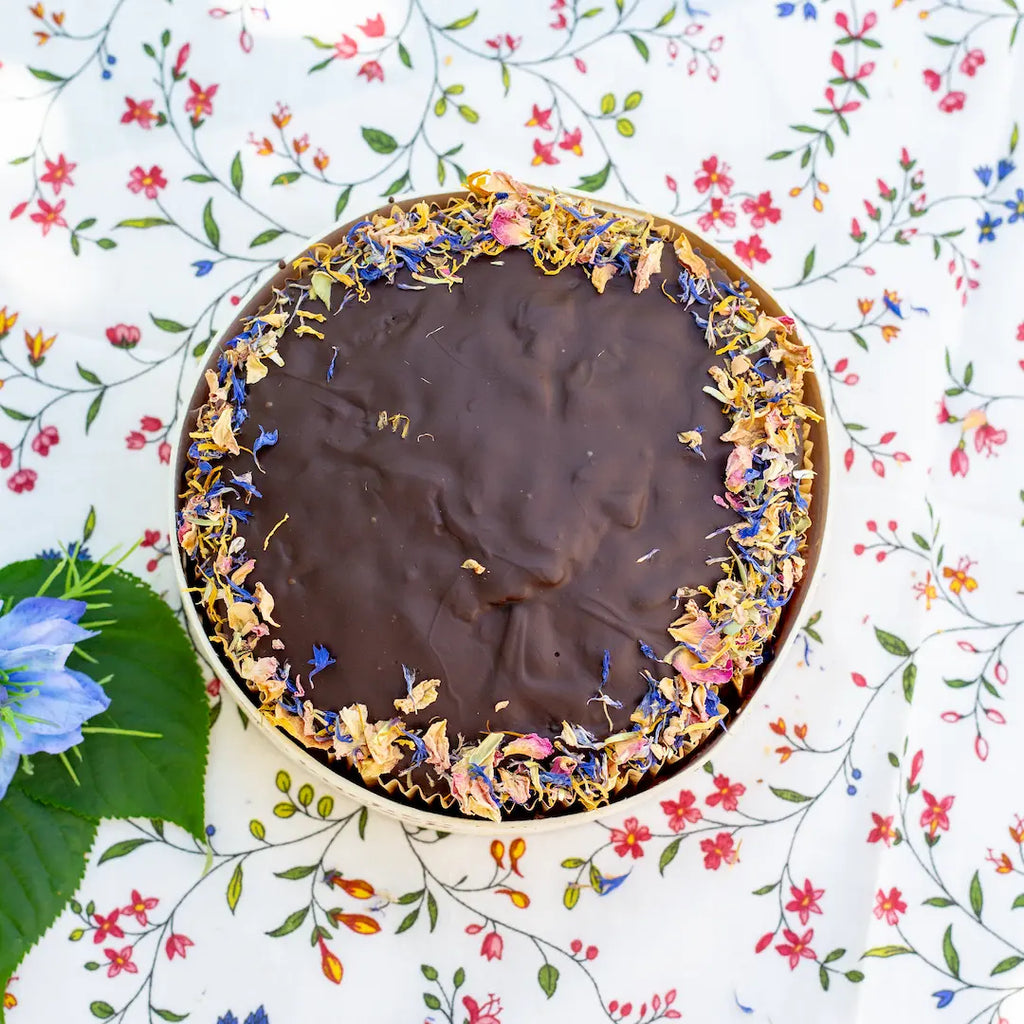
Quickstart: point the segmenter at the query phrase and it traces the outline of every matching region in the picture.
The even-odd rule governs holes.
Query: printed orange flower
[[[948,812],[951,808],[955,798],[952,794],[939,800],[928,791],[922,791],[922,795],[926,805],[926,810],[921,814],[920,825],[928,828],[930,836],[935,836],[938,830],[949,830],[950,826]]]
[[[18,1005],[18,1000],[11,992],[5,992],[3,998],[3,1002],[2,1004],[4,1009],[12,1009]]]
[[[870,299],[858,299],[857,303],[859,311],[865,316],[871,311],[874,305],[874,300]]]
[[[527,894],[518,890],[514,890],[506,888],[499,888],[494,890],[496,893],[508,896],[513,905],[520,909],[526,909],[530,904],[530,899]]]
[[[673,833],[680,833],[685,827],[686,823],[694,823],[701,819],[702,815],[700,809],[694,806],[696,798],[693,792],[686,790],[681,790],[677,801],[661,801],[661,808],[668,817],[668,826]]]
[[[357,934],[369,935],[378,933],[381,929],[379,922],[368,915],[343,913],[338,910],[333,910],[328,914],[334,922],[345,926]]]
[[[120,913],[126,916],[134,916],[140,925],[145,926],[148,922],[147,911],[156,907],[160,901],[156,898],[142,898],[138,890],[133,890],[131,894],[131,899],[129,905],[121,909]]]
[[[615,852],[621,857],[631,854],[636,860],[645,854],[641,844],[652,837],[648,826],[641,826],[636,817],[629,817],[623,823],[623,829],[612,829],[610,835],[610,841]]]
[[[159,115],[153,112],[154,100],[150,99],[137,103],[132,97],[124,97],[128,109],[121,115],[121,123],[128,124],[135,122],[145,130],[150,130],[154,122],[159,121]]]
[[[274,151],[274,147],[273,143],[269,138],[265,137],[261,139],[256,138],[254,134],[250,132],[248,142],[256,147],[257,151],[257,155],[271,155]]]
[[[278,101],[276,112],[271,114],[271,119],[275,126],[282,130],[290,121],[292,116],[288,107]]]
[[[526,841],[520,837],[516,837],[511,843],[509,849],[510,869],[521,878],[522,874],[518,867],[518,863],[525,853],[526,849]]]
[[[495,839],[490,843],[490,855],[495,862],[496,866],[500,869],[504,869],[504,857],[505,849],[504,844],[501,840]]]
[[[308,133],[305,133],[301,136],[292,139],[292,146],[297,156],[307,151],[310,145]]]
[[[318,148],[316,153],[313,158],[313,163],[316,168],[322,172],[325,171],[330,162],[330,157],[322,148]]]
[[[340,984],[343,978],[344,970],[342,963],[334,953],[326,946],[322,937],[318,938],[322,961],[322,971],[325,977],[335,984]]]
[[[98,944],[105,940],[108,935],[115,938],[124,938],[124,932],[117,923],[120,912],[118,909],[114,909],[109,915],[105,917],[99,914],[93,914],[98,926],[94,935],[94,944]]]
[[[734,845],[733,836],[727,832],[719,832],[713,840],[709,838],[701,841],[700,846],[701,850],[704,854],[704,867],[709,870],[718,870],[723,862],[728,865],[736,863],[739,858],[739,847]]]
[[[777,945],[776,950],[783,956],[788,958],[791,970],[797,966],[801,958],[815,959],[816,955],[809,945],[813,938],[813,929],[807,930],[803,936],[799,936],[794,932],[788,929],[784,929],[783,933],[786,943]]]
[[[717,775],[712,779],[716,791],[708,796],[705,801],[708,806],[717,806],[720,802],[724,811],[737,811],[738,798],[745,793],[745,786],[741,783],[731,784],[729,778],[723,775]]]
[[[791,885],[791,892],[793,899],[784,907],[788,911],[796,912],[802,925],[807,925],[810,913],[823,914],[818,902],[824,893],[824,889],[814,889],[809,879],[805,879],[803,890]]]
[[[184,107],[186,112],[191,113],[194,125],[205,115],[211,115],[213,111],[212,99],[220,87],[216,84],[204,88],[193,79],[189,79],[189,87],[192,93],[186,100]]]
[[[883,840],[886,846],[890,846],[893,840],[896,836],[896,831],[893,827],[893,815],[885,817],[873,812],[872,819],[874,823],[874,827],[869,832],[867,839],[867,843],[876,843]]]
[[[1019,845],[1024,843],[1024,818],[1018,815],[1016,818],[1015,826],[1008,826],[1010,837]]]
[[[37,2],[28,8],[31,14],[37,18],[42,19],[45,15],[45,10],[43,5]]]
[[[785,720],[781,717],[773,722],[769,723],[769,728],[778,735],[785,735],[787,731]]]
[[[52,226],[67,227],[67,223],[61,215],[66,203],[64,199],[52,206],[45,200],[41,198],[36,201],[39,209],[30,215],[31,220],[41,225],[43,235],[46,236]]]
[[[996,872],[1002,874],[1009,874],[1014,870],[1012,862],[1008,854],[1004,852],[997,858],[993,853],[992,849],[989,847],[986,859],[995,865]]]
[[[897,925],[899,921],[899,915],[906,912],[908,906],[901,898],[902,894],[899,889],[892,887],[887,895],[881,887],[876,894],[876,904],[874,911],[876,918],[880,919],[884,918],[889,925]]]
[[[938,595],[937,587],[933,581],[930,570],[926,572],[926,577],[925,581],[914,584],[912,589],[917,595],[917,600],[924,596],[926,603],[926,611],[930,611],[931,607],[932,601],[937,599]]]
[[[883,339],[887,344],[899,335],[900,329],[898,326],[890,324],[886,324],[881,326],[881,331]]]
[[[57,161],[44,160],[47,172],[40,176],[41,181],[52,185],[55,196],[59,194],[62,186],[66,185],[70,187],[74,184],[70,176],[72,171],[76,168],[78,164],[67,162],[63,154],[59,154]]]
[[[6,305],[0,309],[0,339],[4,338],[17,321],[19,314],[16,312],[8,314]]]
[[[806,723],[799,723],[794,728],[794,733],[798,739],[803,740],[806,738],[808,727]]]
[[[118,951],[111,948],[104,949],[104,953],[110,962],[107,972],[109,978],[115,977],[123,971],[127,973],[137,973],[138,969],[137,965],[132,962],[133,947],[127,946]]]
[[[968,575],[968,571],[975,562],[964,556],[959,560],[956,570],[949,566],[943,567],[943,577],[950,580],[949,589],[955,594],[960,594],[965,588],[968,593],[974,591],[978,586],[977,581]]]
[[[780,764],[786,762],[794,752],[792,747],[787,746],[783,746],[775,749],[775,753],[779,754],[780,758]]]
[[[337,872],[331,872],[325,878],[326,884],[343,889],[350,896],[356,899],[367,899],[375,895],[375,889],[370,883],[362,879],[345,879]]]
[[[45,353],[51,348],[56,339],[57,334],[44,339],[44,333],[41,328],[32,336],[26,329],[24,333],[25,342],[29,355],[29,360],[32,366],[37,367],[41,365],[44,360]]]

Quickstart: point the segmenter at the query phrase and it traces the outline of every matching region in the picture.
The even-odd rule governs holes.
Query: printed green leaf
[[[959,956],[952,939],[952,924],[950,924],[944,933],[942,946],[944,959],[949,970],[955,977],[959,978],[960,964]]]
[[[99,385],[103,383],[94,372],[83,367],[80,363],[75,363],[80,377],[90,383]]]
[[[435,1010],[441,1009],[441,1003],[439,998],[432,993],[423,993],[424,1004],[430,1009]]]
[[[415,902],[421,898],[423,894],[423,890],[419,890],[403,894],[397,901],[398,904],[403,905],[407,905]]]
[[[777,880],[776,882],[766,885],[752,891],[752,895],[765,895],[770,893],[778,887],[779,883]]]
[[[657,28],[664,27],[672,21],[676,13],[676,5],[674,2],[671,7],[659,20],[656,25]]]
[[[912,538],[921,549],[926,551],[930,550],[930,545],[928,541],[917,532],[912,533]]]
[[[313,788],[310,784],[306,783],[300,787],[297,796],[298,802],[303,808],[308,808],[312,802],[315,794]]]
[[[203,212],[203,225],[205,233],[212,246],[219,251],[220,245],[220,231],[212,212],[212,198],[210,198],[205,205]]]
[[[260,841],[264,841],[266,837],[266,830],[264,825],[259,819],[252,819],[249,824],[249,830],[253,837]]]
[[[467,105],[461,105],[457,107],[459,113],[469,124],[476,124],[479,120],[479,114],[471,107]]]
[[[616,128],[620,135],[627,138],[632,137],[635,133],[635,128],[632,122],[626,118],[622,117],[616,120]]]
[[[50,82],[60,82],[65,81],[65,77],[56,74],[47,70],[28,67],[28,70],[34,77],[40,80]]]
[[[830,978],[827,970],[824,965],[819,965],[819,981],[824,991],[828,991],[830,983]]]
[[[151,321],[161,330],[171,333],[179,333],[187,330],[186,326],[176,321],[166,318],[158,317],[150,313]]]
[[[1011,909],[1018,909],[1024,907],[1024,892],[1015,898],[1011,906]]]
[[[301,177],[301,173],[297,171],[281,172],[273,178],[271,182],[272,186],[292,184]]]
[[[273,811],[274,815],[283,819],[287,819],[293,816],[296,811],[294,804],[287,802],[280,802],[274,806]]]
[[[277,789],[283,793],[288,793],[292,785],[291,778],[288,772],[284,770],[279,770],[275,777],[275,784]]]
[[[425,978],[430,981],[436,981],[439,977],[438,972],[433,966],[425,964],[421,966],[421,971]]]
[[[554,994],[558,985],[559,975],[558,969],[549,963],[545,963],[540,969],[538,973],[538,982],[542,990],[549,1000]]]
[[[453,985],[455,990],[458,990],[465,982],[465,970],[460,966],[453,974]]]
[[[236,152],[232,161],[230,171],[230,179],[236,193],[240,194],[242,190],[244,175],[240,152]]]
[[[266,244],[276,239],[285,232],[279,229],[267,229],[259,234],[250,242],[249,247],[251,248]]]
[[[411,57],[407,49],[403,43],[399,42],[398,47],[398,54],[401,61],[406,67],[411,69],[413,65],[412,64]]]
[[[889,763],[895,768],[899,768],[900,764],[899,758],[897,756],[894,752],[889,752],[888,757]]]
[[[788,157],[792,154],[793,150],[780,150],[774,152],[767,157],[768,160],[775,161],[784,159]]]
[[[600,112],[606,115],[611,113],[614,111],[616,104],[615,96],[611,93],[605,93],[600,100]]]
[[[805,280],[810,274],[814,266],[815,260],[816,247],[813,247],[807,254],[804,261],[802,275],[800,279],[801,281]]]
[[[630,33],[630,38],[637,51],[645,62],[648,62],[650,54],[648,46],[644,40],[637,35]]]
[[[329,795],[324,795],[317,801],[317,812],[321,818],[325,819],[329,817],[333,810],[334,804],[334,799]]]
[[[880,645],[889,653],[899,657],[905,657],[911,654],[910,649],[902,639],[893,634],[875,627],[875,635]]]
[[[340,194],[335,206],[334,214],[335,218],[339,218],[347,206],[351,193],[351,187],[347,187]]]
[[[74,255],[76,256],[80,255],[81,247],[79,236],[73,231],[70,235],[69,243]]]
[[[871,948],[864,953],[861,958],[872,957],[887,958],[900,955],[913,953],[912,949],[908,947],[899,945],[886,945]]]
[[[951,688],[957,689],[962,688],[966,688],[972,686],[974,682],[973,680],[955,679],[944,679],[945,684]]]
[[[232,913],[234,913],[242,894],[243,886],[243,866],[240,860],[234,870],[230,879],[226,892],[226,897],[228,905]]]
[[[504,95],[507,96],[509,91],[511,82],[510,73],[507,65],[503,61],[501,64],[501,79],[504,91]]]
[[[95,244],[100,248],[105,250],[109,250],[117,247],[117,243],[112,239],[103,237],[95,240]]]
[[[89,217],[79,222],[73,229],[76,232],[84,231],[93,226],[96,222],[96,218]]]
[[[389,134],[379,129],[367,127],[362,127],[362,135],[364,140],[371,149],[380,154],[389,154],[393,152],[397,149],[398,145],[397,141]]]
[[[98,859],[96,863],[101,864],[113,859],[125,856],[140,847],[152,841],[146,838],[136,838],[118,842],[109,847]]]
[[[212,176],[201,173],[195,173],[186,176],[183,180],[198,183],[208,183],[217,180]]]
[[[132,218],[120,221],[113,227],[118,228],[126,228],[145,229],[153,227],[170,225],[173,222],[161,217],[144,217],[142,218]]]
[[[970,883],[969,893],[970,905],[976,917],[981,918],[983,906],[983,894],[978,871],[975,871]]]
[[[436,900],[432,892],[428,891],[426,901],[431,933],[435,928],[437,923],[438,911]]]
[[[641,104],[643,96],[642,92],[638,91],[631,91],[625,98],[623,106],[625,110],[634,110]]]
[[[67,666],[99,679],[110,677],[104,688],[111,699],[110,709],[89,721],[89,728],[121,729],[160,734],[161,739],[99,733],[87,735],[74,768],[82,785],[76,787],[58,758],[35,758],[33,774],[22,781],[25,792],[37,799],[87,817],[156,817],[181,825],[198,838],[204,831],[203,791],[207,745],[208,710],[203,675],[199,672],[193,647],[168,605],[141,580],[115,569],[102,581],[110,607],[102,609],[101,618],[116,620],[88,642],[86,651],[94,661],[87,661],[74,651]],[[0,570],[0,592],[19,598],[34,595],[52,571],[52,563],[41,560],[14,563]],[[148,681],[145,687],[136,684],[140,678]]]
[[[443,27],[445,31],[453,31],[463,29],[472,24],[476,19],[478,14],[478,10],[474,10],[471,14],[458,19]]]
[[[973,367],[973,363],[969,362],[965,368],[963,376],[963,382],[965,387],[969,387],[973,380],[973,376],[974,372]]]
[[[928,34],[926,37],[930,41],[936,45],[944,47],[948,47],[956,45],[955,41],[946,38]]]
[[[575,187],[581,191],[593,192],[597,191],[603,187],[608,179],[611,168],[610,160],[602,169],[590,175],[583,176],[580,181]]]
[[[659,860],[659,873],[663,875],[666,867],[674,860],[678,852],[683,837],[678,837],[670,842],[663,850]]]
[[[18,157],[9,161],[9,165],[13,166],[22,164],[26,162],[32,158],[29,154],[25,156]]]
[[[302,37],[310,42],[316,47],[322,49],[333,49],[333,44],[323,41],[316,37],[307,35],[307,36]]]
[[[1004,973],[1014,968],[1024,961],[1024,957],[1014,955],[1006,958],[998,963],[990,972],[990,976],[994,976],[998,974]]]
[[[396,934],[400,934],[411,928],[415,923],[419,915],[419,907],[409,913],[403,920],[396,930]]]
[[[385,190],[380,193],[382,197],[390,198],[399,195],[410,185],[410,180],[407,172],[392,182]]]
[[[10,418],[15,421],[24,422],[30,421],[33,417],[12,408],[5,406],[0,406],[0,409]]]
[[[98,393],[88,407],[85,420],[85,430],[87,434],[91,426],[98,415],[106,392],[106,388]]]
[[[580,888],[578,884],[574,883],[569,883],[566,888],[563,894],[563,904],[567,909],[572,910],[578,904],[580,897]]]
[[[904,670],[902,678],[902,686],[905,699],[908,704],[912,703],[917,674],[917,667],[912,661]]]
[[[288,916],[282,924],[275,929],[266,932],[267,935],[273,937],[280,937],[289,934],[297,929],[304,921],[308,913],[309,908],[308,905],[300,908]]]
[[[83,527],[83,543],[89,540],[93,533],[95,528],[97,518],[94,505],[91,505]]]
[[[90,1005],[90,1012],[96,1017],[100,1019],[106,1019],[114,1015],[114,1008],[107,1003],[101,1000],[95,1000]]]
[[[780,799],[796,803],[808,802],[813,798],[799,793],[791,789],[777,788],[770,785],[771,792]]]
[[[581,19],[585,19],[595,17],[604,9],[600,7],[593,7],[579,14]]]
[[[365,838],[365,834],[368,817],[368,810],[364,805],[360,811],[357,824],[358,834],[361,840]]]
[[[865,975],[860,970],[850,970],[845,973],[844,977],[849,981],[853,983],[858,983],[864,980]]]
[[[447,110],[447,99],[443,94],[436,102],[434,106],[434,115],[439,118],[444,116]]]
[[[297,880],[307,877],[317,870],[318,864],[304,866],[297,866],[281,872],[275,872],[276,877],[289,880]]]
[[[190,1015],[186,1014],[178,1014],[166,1009],[160,1009],[152,1007],[152,1012],[161,1019],[170,1022],[179,1022],[184,1020]]]
[[[829,953],[825,958],[823,962],[827,964],[842,958],[846,951],[844,948],[836,948]]]
[[[84,873],[86,856],[95,836],[97,822],[34,801],[20,788],[25,774],[20,772],[6,793],[0,815],[0,875],[5,880],[0,888],[0,976],[7,979],[72,896]]]

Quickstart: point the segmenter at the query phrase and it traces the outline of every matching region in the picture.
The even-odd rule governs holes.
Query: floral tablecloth
[[[892,8],[834,0],[696,6],[704,0],[562,0],[533,4],[382,0],[369,4],[273,0],[231,7],[157,0],[67,0],[65,7],[3,5],[0,308],[0,557],[8,561],[82,540],[94,556],[142,540],[128,564],[176,604],[168,544],[169,446],[202,355],[250,286],[337,218],[379,205],[383,196],[436,191],[482,165],[671,213],[700,228],[777,290],[814,346],[831,418],[835,504],[822,582],[791,658],[749,712],[746,744],[727,746],[673,794],[606,822],[499,840],[421,832],[363,810],[291,771],[209,683],[212,738],[204,844],[161,822],[104,823],[78,897],[4,989],[10,1021],[174,1021],[270,1024],[325,1018],[504,1024],[527,1020],[946,1021],[1024,1024],[1024,743],[1024,605],[1021,597],[1024,425],[1024,172],[1016,168],[1024,79],[1019,0],[897,0]]]

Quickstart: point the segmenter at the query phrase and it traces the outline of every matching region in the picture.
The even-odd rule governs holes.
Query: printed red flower
[[[211,698],[215,698],[219,696],[221,685],[221,681],[217,678],[212,678],[206,685],[206,691]]]
[[[555,22],[549,24],[549,27],[556,30],[560,30],[567,29],[568,25],[567,19],[565,15],[561,13],[557,14]]]
[[[791,885],[791,892],[793,899],[786,905],[785,910],[797,913],[801,924],[806,926],[811,913],[822,914],[818,901],[824,894],[824,889],[814,889],[809,879],[805,879],[803,890]]]
[[[155,101],[151,99],[137,102],[130,97],[124,97],[128,109],[121,115],[121,123],[126,124],[136,122],[145,130],[149,130],[158,119],[158,115],[153,112],[152,108]]]
[[[98,944],[105,940],[108,935],[114,938],[124,938],[124,932],[117,923],[120,912],[116,907],[109,915],[105,917],[99,914],[93,914],[98,926],[94,936],[94,944]]]
[[[760,229],[767,223],[777,223],[781,217],[781,210],[773,206],[771,192],[767,191],[760,193],[756,200],[752,198],[745,199],[742,204],[742,211],[751,216],[751,225],[756,229]]]
[[[167,441],[160,443],[158,450],[159,461],[163,464],[168,464],[170,460],[171,446]]]
[[[162,426],[162,421],[156,417],[147,415],[140,418],[140,426],[143,431],[152,432],[159,430]]]
[[[379,62],[372,60],[363,64],[360,68],[357,74],[365,77],[367,82],[378,81],[384,82],[384,72],[382,67]]]
[[[130,450],[140,450],[145,447],[146,440],[143,434],[137,431],[131,431],[126,438],[126,447]]]
[[[128,906],[121,908],[120,913],[126,916],[134,916],[140,925],[145,926],[148,922],[147,911],[156,907],[160,901],[156,897],[142,898],[138,890],[133,890],[131,894],[131,900]]]
[[[533,104],[531,117],[524,125],[530,127],[537,126],[544,130],[551,130],[550,117],[553,111],[553,107],[542,111],[536,104]]]
[[[668,825],[671,831],[678,833],[682,831],[687,823],[695,823],[703,817],[700,809],[695,806],[696,798],[693,792],[686,790],[681,790],[677,801],[661,801],[661,808],[668,817]]]
[[[160,166],[153,165],[147,173],[141,166],[137,166],[130,171],[130,178],[127,184],[128,189],[135,194],[144,191],[146,197],[150,199],[157,199],[158,191],[167,186],[167,181],[163,176]]]
[[[835,90],[830,86],[825,89],[824,95],[832,110],[837,113],[842,114],[851,113],[857,110],[861,105],[859,101],[848,101],[838,105],[835,99]],[[857,77],[861,77],[859,73]],[[871,68],[873,71],[873,64]]]
[[[41,225],[43,235],[46,236],[52,226],[67,227],[67,223],[61,215],[67,201],[61,200],[52,206],[45,199],[39,198],[36,203],[40,209],[29,216],[31,220]]]
[[[957,91],[951,91],[945,95],[938,105],[940,110],[947,113],[961,110],[964,106],[966,98],[965,92]]]
[[[134,974],[138,971],[137,965],[132,962],[133,947],[127,946],[118,951],[111,948],[104,949],[104,953],[110,962],[107,972],[108,978],[113,978],[123,971]]]
[[[140,547],[150,547],[155,545],[160,540],[161,534],[159,530],[150,530],[148,529],[144,531],[144,536],[140,543]],[[123,909],[122,913],[130,913],[133,911]]]
[[[809,945],[813,938],[813,929],[807,930],[803,936],[799,936],[794,932],[788,929],[784,929],[783,933],[786,943],[780,944],[775,947],[781,956],[788,957],[791,970],[797,966],[801,958],[815,959],[816,955]]]
[[[734,251],[738,258],[748,266],[752,267],[755,260],[760,263],[766,263],[771,257],[770,252],[765,248],[759,235],[753,233],[747,241],[737,241],[734,245]]]
[[[190,44],[186,43],[180,48],[174,65],[172,69],[172,78],[179,79],[185,76],[183,74],[185,64],[190,54]]]
[[[901,898],[901,891],[893,886],[887,895],[881,887],[876,894],[876,904],[874,911],[876,918],[880,919],[884,918],[889,925],[897,925],[899,921],[899,915],[906,912],[908,906]]]
[[[59,194],[62,186],[73,186],[74,182],[71,179],[70,174],[76,168],[77,164],[67,162],[63,154],[60,154],[56,163],[49,160],[44,160],[47,172],[40,176],[40,181],[51,184],[55,195]]]
[[[219,86],[214,84],[204,88],[193,79],[189,79],[189,87],[192,93],[186,100],[184,107],[185,111],[191,113],[193,124],[197,123],[204,116],[212,115],[213,111],[212,100],[218,90]]]
[[[931,91],[938,91],[941,84],[941,77],[938,72],[927,68],[923,73],[924,82]]]
[[[334,57],[345,59],[349,59],[356,55],[358,51],[358,42],[348,35],[344,34],[339,42],[334,44]]]
[[[872,818],[874,826],[869,832],[867,839],[867,843],[876,843],[883,840],[886,846],[891,846],[892,842],[896,835],[896,831],[893,827],[893,816],[891,815],[883,818],[880,814],[872,812]]]
[[[723,862],[730,866],[738,861],[738,848],[734,848],[734,841],[732,835],[727,832],[719,832],[714,839],[709,838],[701,841],[700,848],[704,855],[704,867],[709,870],[718,870]]]
[[[996,454],[994,450],[995,446],[1006,444],[1007,436],[1006,429],[998,430],[987,422],[977,427],[974,438],[974,444],[976,452],[985,454],[990,457]]]
[[[952,794],[939,800],[926,790],[921,792],[927,808],[920,817],[920,826],[928,827],[930,835],[934,836],[938,830],[949,830],[950,826],[948,812],[951,808],[955,798]]]
[[[136,326],[120,323],[106,329],[106,337],[113,346],[127,349],[135,347],[138,343],[141,337],[140,329]]]
[[[579,56],[574,59],[574,64],[578,71],[584,75],[587,71],[587,66],[585,62]]]
[[[629,817],[623,823],[623,829],[612,829],[610,835],[610,841],[616,853],[621,857],[631,854],[635,860],[645,855],[641,844],[652,837],[648,826],[641,826],[636,817]]]
[[[56,427],[51,425],[43,428],[33,441],[31,446],[33,450],[43,457],[47,456],[51,447],[59,443],[59,433]]]
[[[951,452],[950,463],[951,474],[954,476],[966,476],[969,468],[969,459],[963,445],[963,441]]]
[[[485,936],[481,945],[480,954],[488,960],[501,959],[503,951],[503,939],[497,931],[492,931]]]
[[[8,485],[9,489],[18,494],[33,491],[37,478],[37,473],[31,469],[24,468],[17,471],[8,479]]]
[[[172,933],[167,940],[165,944],[165,953],[170,961],[176,956],[185,959],[187,948],[194,945],[193,941],[183,934],[177,933]]]
[[[463,996],[462,1003],[469,1015],[467,1024],[501,1024],[500,1015],[502,1009],[499,997],[491,994],[485,1004],[481,1005],[471,996]]]
[[[378,13],[375,17],[370,18],[362,25],[358,26],[367,37],[374,38],[384,35],[385,29],[385,24],[382,15]]]
[[[713,187],[717,187],[723,195],[727,195],[731,189],[734,182],[727,174],[730,165],[723,163],[719,166],[718,157],[713,155],[702,162],[701,167],[703,174],[698,173],[694,184],[699,193],[706,192]]]
[[[674,193],[678,192],[678,184],[676,180],[670,175],[666,175],[665,179],[667,188]]]
[[[7,445],[1,442],[0,443],[0,469],[7,469],[11,465],[13,458],[13,453],[11,448]]]
[[[562,139],[558,144],[561,149],[572,151],[578,156],[583,156],[583,150],[581,142],[582,136],[581,128],[577,127],[571,132],[564,130]]]
[[[721,803],[723,810],[730,811],[737,811],[738,798],[745,793],[745,786],[741,783],[731,784],[729,778],[723,775],[717,775],[712,778],[716,791],[710,794],[706,799],[706,805],[715,806]]]
[[[975,48],[966,53],[959,67],[961,72],[970,77],[974,76],[979,68],[986,63],[986,58],[982,50]]]
[[[534,139],[533,146],[534,156],[531,163],[535,166],[542,164],[551,165],[559,163],[559,159],[552,154],[554,142],[544,143],[539,139]]]
[[[728,227],[734,227],[736,222],[736,216],[733,211],[724,207],[724,200],[720,197],[713,197],[710,202],[710,209],[698,219],[698,223],[702,231],[708,231],[713,227],[717,230],[719,222]]]

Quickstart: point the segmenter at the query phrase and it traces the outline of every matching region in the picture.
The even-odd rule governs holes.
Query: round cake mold
[[[651,794],[680,785],[724,742],[741,742],[749,715],[742,709],[777,676],[797,633],[797,623],[816,582],[827,530],[829,495],[829,454],[824,405],[813,369],[804,376],[805,402],[823,418],[809,424],[808,440],[813,444],[814,459],[813,508],[807,538],[805,573],[786,608],[782,623],[774,637],[772,660],[752,685],[745,686],[740,703],[731,709],[729,725],[701,743],[682,764],[674,763],[632,778],[627,793],[612,796],[608,802],[591,810],[579,807],[557,808],[535,817],[514,816],[499,822],[464,816],[457,808],[441,811],[412,803],[400,793],[393,797],[384,788],[363,784],[334,771],[261,713],[211,643],[199,611],[187,591],[188,586],[177,541],[176,514],[181,481],[177,471],[172,478],[172,535],[175,539],[174,567],[188,627],[199,651],[247,717],[263,731],[286,757],[302,766],[321,781],[353,799],[413,825],[446,831],[479,832],[543,830],[622,813],[639,801],[651,800]],[[771,317],[786,315],[775,297],[705,239],[670,218],[584,196],[574,198],[591,201],[597,211],[645,219],[685,236],[694,248],[713,260],[730,280],[744,279],[763,312]],[[406,208],[415,202],[441,203],[467,193],[453,192],[404,200],[399,205]],[[241,320],[258,312],[257,298],[247,298]],[[325,231],[299,250],[300,255],[331,232]],[[258,297],[266,286],[266,279],[249,294]],[[172,466],[181,466],[177,450],[172,457]],[[537,195],[551,190],[528,186]],[[573,197],[574,193],[558,190],[561,195]]]

